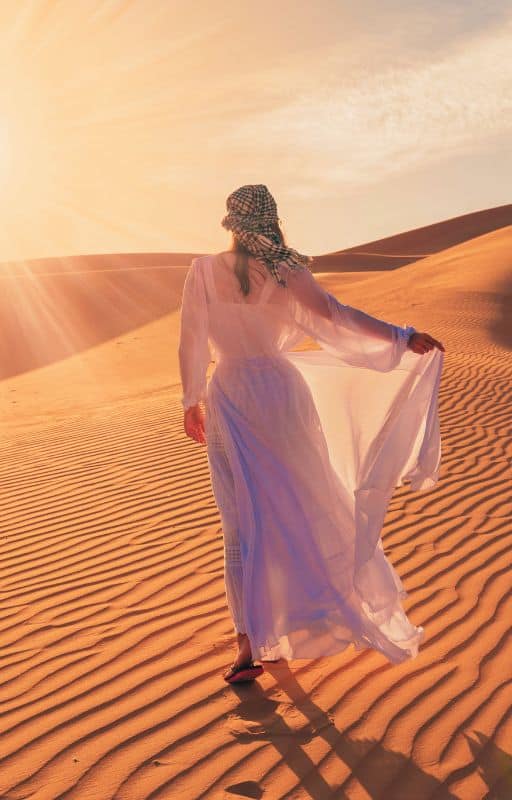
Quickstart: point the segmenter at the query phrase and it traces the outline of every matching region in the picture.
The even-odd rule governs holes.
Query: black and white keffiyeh
[[[274,226],[279,222],[276,203],[266,184],[243,185],[230,194],[226,201],[227,215],[220,221],[223,227],[234,232],[237,237],[253,256],[264,263],[279,285],[286,286],[285,280],[281,277],[277,265],[283,262],[295,269],[310,268],[313,258],[281,244],[279,235]]]

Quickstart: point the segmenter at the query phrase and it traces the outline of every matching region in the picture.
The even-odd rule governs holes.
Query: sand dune
[[[178,309],[185,274],[195,253],[128,253],[124,254],[97,254],[0,263],[0,318],[3,322],[0,340],[0,378],[5,378],[48,365],[76,354],[84,354],[92,347],[132,332]],[[364,279],[376,277],[384,271],[425,257],[426,253],[468,240],[472,225],[476,235],[512,224],[512,205],[460,217],[346,251],[315,257],[313,271],[321,276],[326,288],[334,293]],[[135,332],[131,341],[139,340]]]
[[[512,224],[512,204],[474,212],[419,228],[358,246],[315,257],[315,271],[355,271],[393,270],[445,249]]]
[[[150,268],[189,265],[192,259],[200,253],[179,253],[167,252],[165,253],[124,253],[104,254],[74,255],[62,257],[49,257],[24,261],[14,261],[0,263],[0,275],[18,275],[59,274],[104,271],[113,271],[129,269],[145,269]]]
[[[224,593],[222,532],[208,477],[206,450],[183,434],[176,349],[180,309],[161,306],[145,323],[135,302],[120,303],[127,325],[108,333],[115,296],[99,278],[89,286],[104,294],[87,324],[97,322],[109,338],[32,370],[16,369],[16,354],[10,351],[12,377],[2,380],[3,431],[0,638],[0,797],[77,800],[258,797],[373,800],[482,799],[504,800],[511,797],[510,636],[511,460],[511,325],[512,226],[451,247],[400,269],[355,280],[349,276],[323,273],[318,278],[342,300],[396,323],[408,322],[439,337],[447,347],[440,399],[444,464],[434,492],[412,494],[405,486],[396,490],[386,518],[382,543],[410,593],[405,606],[414,623],[425,626],[426,638],[417,660],[397,666],[370,650],[307,662],[265,664],[265,675],[252,688],[227,687],[221,676],[235,649]],[[48,327],[58,306],[63,330],[75,330],[77,310],[62,283],[44,283]],[[137,286],[127,283],[131,300],[138,288],[142,306],[162,288],[150,270]],[[179,292],[185,271],[179,270],[166,298]],[[27,290],[22,276],[12,289],[23,299]]]
[[[3,326],[3,335],[0,340],[0,361],[2,378],[44,366],[77,353],[81,353],[98,344],[130,332],[178,308],[187,266],[105,269],[84,271],[11,274],[1,276],[0,312]]]

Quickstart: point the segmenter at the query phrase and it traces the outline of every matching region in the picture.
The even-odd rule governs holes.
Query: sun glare
[[[0,178],[3,186],[8,176],[11,163],[10,140],[8,126],[2,121],[0,124]]]

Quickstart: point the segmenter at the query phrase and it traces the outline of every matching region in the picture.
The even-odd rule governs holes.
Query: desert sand
[[[383,546],[410,594],[403,605],[413,622],[425,626],[425,639],[417,658],[395,666],[377,652],[352,649],[326,659],[265,664],[265,674],[252,685],[232,687],[221,678],[236,649],[224,593],[222,531],[209,480],[206,449],[184,435],[177,353],[181,290],[189,261],[108,257],[4,266],[1,273],[2,459],[0,698],[0,799],[146,800],[230,798],[396,800],[509,800],[512,796],[511,641],[511,548],[512,210],[510,206],[476,215],[448,221],[429,238],[423,229],[359,248],[331,255],[315,263],[319,281],[339,299],[396,324],[411,324],[441,340],[447,350],[440,396],[442,467],[438,485],[430,492],[412,493],[406,485],[395,490],[382,533]]]

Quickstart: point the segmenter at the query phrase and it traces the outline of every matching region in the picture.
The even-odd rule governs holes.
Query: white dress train
[[[261,262],[249,258],[250,294],[243,296],[235,273],[233,252],[195,258],[185,280],[182,299],[179,353],[184,409],[201,401],[205,402],[207,451],[213,492],[221,517],[224,540],[226,594],[235,629],[247,633],[255,660],[308,659],[334,654],[352,644],[358,649],[373,647],[394,664],[416,656],[425,630],[408,619],[401,602],[407,595],[399,576],[382,549],[381,530],[393,489],[407,480],[414,491],[431,489],[437,482],[441,453],[438,400],[444,353],[436,348],[422,356],[407,349],[407,339],[414,327],[393,325],[340,302],[321,287],[309,270],[279,266],[288,287],[280,287]],[[290,352],[306,336],[316,339],[322,350]],[[216,367],[208,383],[205,372],[213,356]]]

